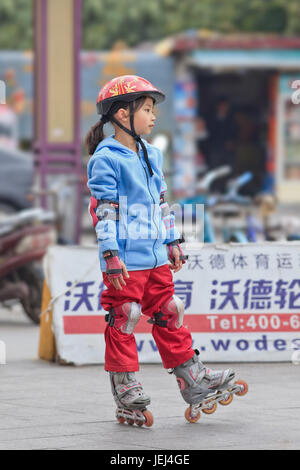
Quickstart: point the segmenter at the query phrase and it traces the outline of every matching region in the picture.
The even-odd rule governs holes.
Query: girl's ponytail
[[[88,150],[88,154],[91,155],[94,153],[99,143],[103,140],[105,136],[104,137],[103,127],[105,123],[106,122],[102,119],[98,122],[91,128],[86,137],[86,141],[85,142]]]

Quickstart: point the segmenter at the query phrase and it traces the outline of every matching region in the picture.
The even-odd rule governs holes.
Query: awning
[[[227,69],[242,68],[254,68],[267,69],[271,68],[280,69],[300,69],[300,49],[287,50],[262,49],[258,50],[194,50],[189,55],[188,61],[189,65],[193,65],[203,68]]]

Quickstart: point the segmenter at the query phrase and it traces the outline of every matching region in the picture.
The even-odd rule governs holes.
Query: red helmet
[[[105,115],[108,113],[113,103],[117,101],[125,101],[130,102],[142,96],[148,95],[154,99],[155,103],[161,103],[165,98],[165,94],[153,86],[150,82],[145,79],[135,75],[125,75],[123,76],[117,77],[108,82],[99,92],[97,99],[97,110],[98,114]]]

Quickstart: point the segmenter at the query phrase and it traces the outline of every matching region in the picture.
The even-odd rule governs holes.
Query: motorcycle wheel
[[[36,324],[40,324],[40,319],[42,299],[43,284],[44,280],[44,275],[42,265],[37,263],[33,263],[33,264],[20,268],[18,272],[20,279],[25,282],[28,286],[30,290],[29,298],[21,301],[21,303],[27,316]]]

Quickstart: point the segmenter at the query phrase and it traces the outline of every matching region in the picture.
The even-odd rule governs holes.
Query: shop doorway
[[[200,157],[207,169],[212,169],[222,165],[230,165],[232,169],[230,177],[237,176],[249,170],[253,175],[252,181],[245,185],[242,192],[252,196],[260,192],[262,188],[266,171],[266,165],[268,149],[268,129],[270,117],[270,80],[272,76],[272,72],[258,70],[217,73],[207,69],[195,68],[193,72],[196,80],[198,91],[197,146]],[[224,191],[226,186],[226,178],[217,181],[212,189]]]

